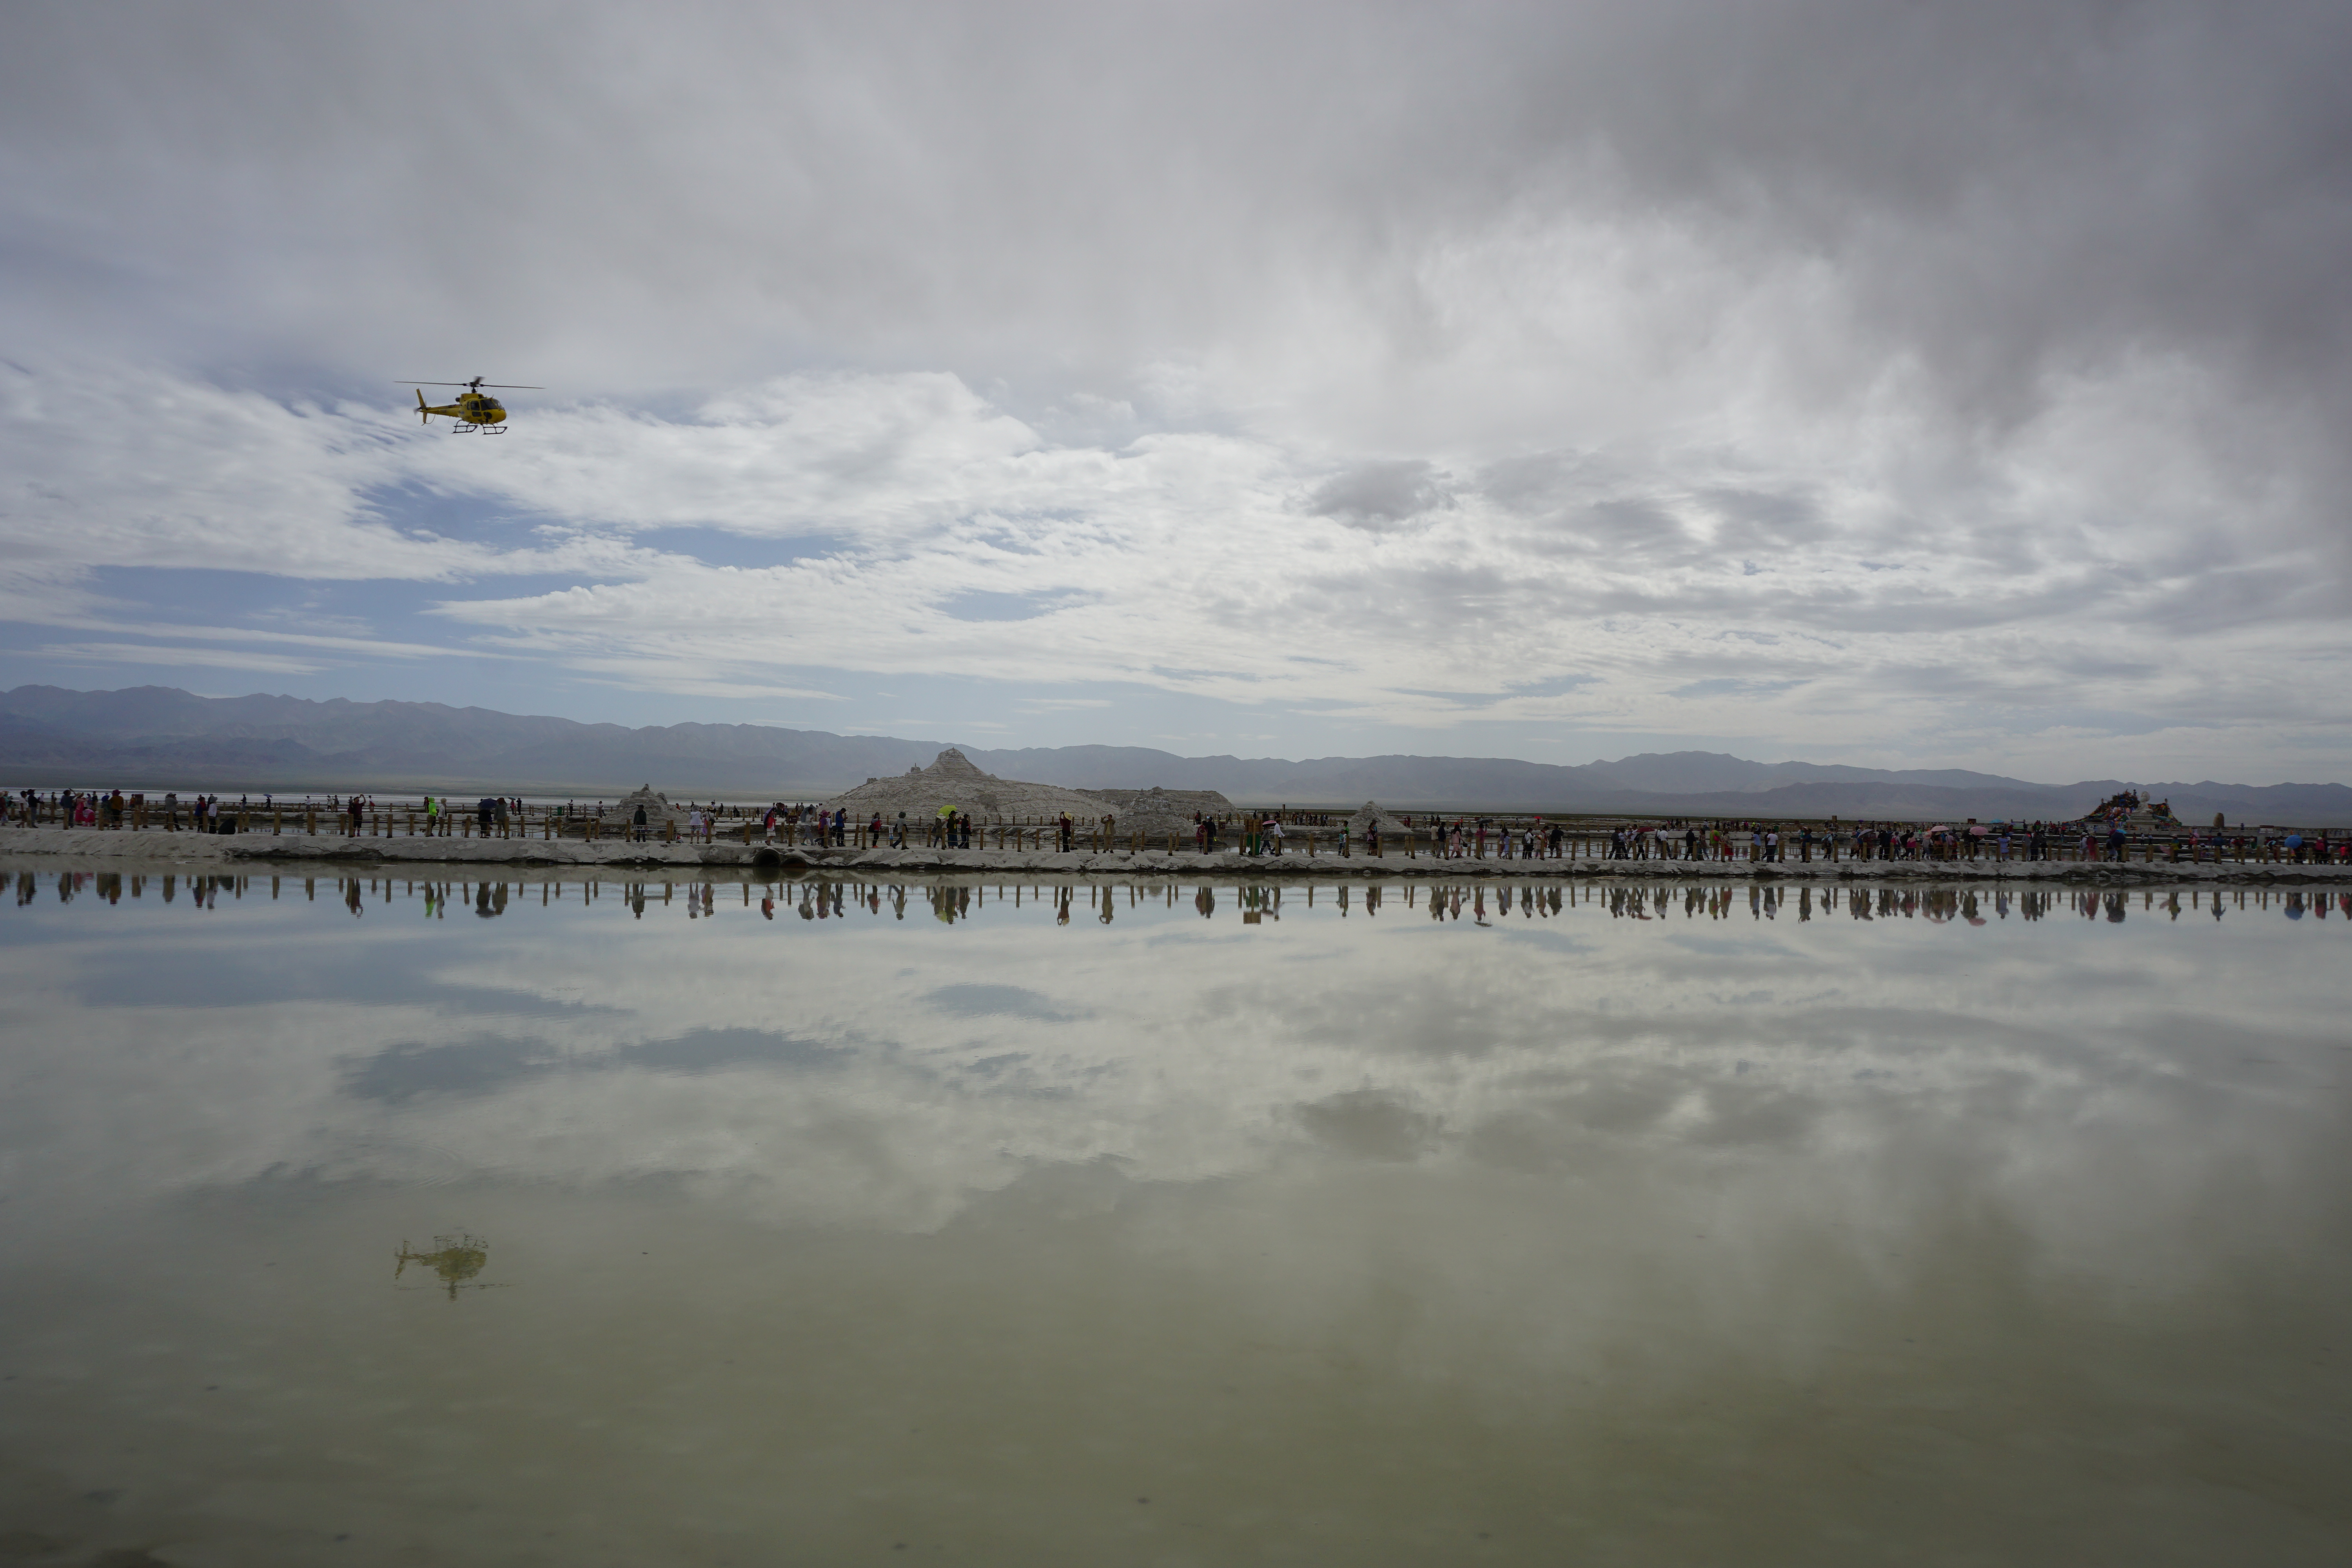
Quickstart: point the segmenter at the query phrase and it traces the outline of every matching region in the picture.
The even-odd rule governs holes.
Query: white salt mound
[[[1234,808],[1225,796],[1214,791],[1120,790],[1086,791],[1043,784],[1001,779],[980,769],[955,748],[941,752],[932,764],[891,777],[877,778],[822,803],[824,809],[845,808],[854,821],[866,821],[878,813],[888,825],[903,812],[910,825],[934,819],[943,808],[954,807],[982,819],[1053,819],[1066,812],[1080,826],[1091,826],[1107,816],[1114,818],[1117,833],[1140,832],[1156,840],[1172,833],[1189,841],[1194,813],[1228,813]]]

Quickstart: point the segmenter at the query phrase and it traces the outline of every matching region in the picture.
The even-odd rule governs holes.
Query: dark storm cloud
[[[1967,407],[2010,409],[2046,375],[2112,353],[2181,351],[2237,376],[2342,394],[2351,309],[2340,258],[2352,249],[2352,97],[2340,90],[2352,12],[2342,6],[1839,3],[1768,5],[703,7],[670,12],[420,6],[17,7],[0,59],[11,268],[83,329],[134,310],[203,343],[227,307],[284,353],[380,366],[387,351],[545,362],[688,376],[753,350],[880,358],[992,352],[1097,369],[1267,327],[1303,280],[1342,287],[1405,354],[1445,340],[1412,279],[1426,256],[1491,223],[1553,211],[1672,214],[1758,260],[1802,255],[1829,264],[1853,321],[1796,322],[1786,353],[1832,381],[1901,351]],[[588,354],[554,348],[593,318]]]
[[[1425,459],[1406,459],[1362,464],[1321,483],[1308,499],[1307,510],[1314,515],[1330,517],[1354,525],[1376,530],[1394,526],[1450,503],[1452,498],[1442,483],[1444,478]]]

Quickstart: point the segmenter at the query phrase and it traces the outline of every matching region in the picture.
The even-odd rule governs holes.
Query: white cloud
[[[1270,439],[1166,431],[1114,449],[1052,446],[977,398],[919,377],[781,384],[683,423],[549,416],[548,445],[566,457],[506,473],[500,501],[557,511],[593,492],[603,528],[635,532],[637,512],[748,535],[820,533],[828,552],[772,567],[716,567],[677,554],[646,561],[632,578],[520,597],[450,600],[441,613],[519,652],[731,669],[746,679],[774,664],[964,675],[1028,684],[1113,679],[1251,704],[1317,701],[1384,725],[1560,721],[1609,729],[1674,723],[1837,746],[1864,712],[1897,745],[2006,744],[2033,710],[2092,708],[2165,711],[2207,734],[2255,724],[2280,737],[2312,658],[2333,668],[2348,651],[2326,592],[2286,579],[2277,521],[2225,534],[2207,511],[2227,484],[2198,435],[2217,411],[2172,385],[2159,365],[2136,384],[2086,384],[1986,456],[1939,460],[1930,486],[1916,475],[1925,443],[1882,410],[1848,424],[1685,448],[1660,444],[1490,465],[1486,488],[1465,484],[1369,535],[1320,499],[1365,471]],[[729,478],[691,511],[644,476],[700,470],[706,447]],[[1026,596],[1026,619],[966,620],[950,612],[959,595]],[[857,408],[816,436],[804,410],[832,395]],[[863,489],[830,488],[857,465]],[[1432,691],[1488,694],[1469,704]]]
[[[54,657],[310,673],[352,661],[488,651],[642,692],[839,700],[778,668],[972,677],[1037,689],[1108,680],[1249,706],[1308,704],[1326,716],[1408,731],[1500,724],[1757,735],[1799,750],[1847,746],[1863,714],[1882,747],[1951,760],[2081,756],[2085,712],[2164,717],[2091,724],[2090,735],[2164,733],[2185,763],[2204,748],[2308,754],[2337,731],[2299,693],[2340,671],[2348,650],[2329,585],[2294,541],[2306,500],[2284,480],[2247,494],[2214,458],[2215,436],[2251,444],[2184,366],[2167,360],[2077,382],[1990,449],[1949,450],[1895,400],[1845,417],[1594,447],[1371,463],[1270,436],[1153,427],[1116,447],[1058,444],[944,374],[777,377],[671,418],[594,405],[542,409],[500,445],[385,433],[363,409],[299,410],[171,378],[13,373],[21,414],[47,385],[106,386],[164,415],[130,455],[57,411],[17,420],[7,439],[31,469],[18,495],[33,548],[13,566],[15,617],[72,630],[315,648],[329,660],[215,652],[185,658],[128,643],[51,645]],[[205,565],[305,579],[369,577],[462,586],[436,610],[452,643],[143,621],[78,586],[96,567]],[[518,548],[403,531],[375,517],[376,497],[422,490],[507,514]],[[713,531],[776,563],[717,564],[680,530]],[[501,597],[484,580],[529,572],[570,584]],[[1108,700],[1048,694],[1030,713]]]
[[[1234,705],[1236,737],[1307,710],[1384,744],[1612,732],[1749,738],[1754,749],[2086,771],[2166,747],[2184,772],[2352,766],[2352,736],[2314,695],[2345,678],[2352,299],[2337,262],[2352,235],[2337,82],[2342,7],[2267,6],[2258,18],[2153,9],[2105,20],[1998,4],[1918,16],[1846,0],[1785,7],[1359,8],[1339,60],[1321,16],[1216,10],[940,13],[914,33],[862,12],[755,8],[714,20],[518,10],[458,58],[400,17],[329,9],[277,19],[268,53],[247,47],[256,18],[160,15],[135,30],[64,11],[26,21],[0,66],[0,229],[13,261],[0,321],[20,357],[0,370],[0,617],[92,630],[140,622],[107,568],[441,584],[452,644],[680,697],[824,695],[860,677],[940,672],[1010,685],[1035,716],[1093,679]],[[389,378],[480,372],[551,389],[517,395],[511,436],[458,440],[417,429]]]
[[[286,675],[313,675],[327,667],[320,663],[281,655],[232,648],[141,644],[83,642],[43,645],[41,655],[69,664],[90,663],[239,669]]]

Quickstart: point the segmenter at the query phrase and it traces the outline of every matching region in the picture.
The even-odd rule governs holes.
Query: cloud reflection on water
[[[700,1075],[734,1068],[806,1069],[843,1058],[847,1052],[772,1032],[737,1027],[697,1028],[674,1037],[654,1040],[584,1057],[565,1052],[556,1043],[541,1038],[486,1035],[443,1045],[394,1044],[363,1058],[346,1073],[344,1091],[358,1098],[403,1104],[431,1095],[478,1096],[509,1089],[546,1075],[640,1068],[669,1075]]]
[[[1747,889],[1605,889],[1552,909],[1549,889],[1389,889],[1381,916],[1285,889],[1278,925],[1200,920],[1192,888],[1107,886],[1007,905],[993,887],[916,888],[918,903],[953,894],[955,924],[897,921],[903,891],[849,899],[813,889],[836,918],[804,925],[689,897],[668,921],[654,899],[511,902],[495,926],[406,920],[422,903],[371,888],[382,921],[333,925],[296,904],[239,903],[233,926],[125,903],[141,961],[126,967],[95,926],[81,952],[11,950],[19,1039],[79,1041],[71,1053],[34,1045],[52,1126],[112,1120],[140,1128],[135,1183],[170,1187],[290,1168],[393,1179],[455,1157],[483,1175],[584,1184],[657,1172],[720,1187],[772,1217],[931,1229],[982,1194],[1048,1164],[1116,1158],[1139,1181],[1218,1180],[1311,1155],[1533,1172],[1574,1170],[1618,1143],[1676,1161],[1801,1162],[1885,1195],[1906,1189],[1894,1173],[1937,1151],[2039,1231],[2057,1226],[2071,1204],[2029,1202],[2026,1188],[2048,1180],[2116,1205],[2094,1229],[2163,1228],[2149,1203],[2199,1166],[2262,1168],[2299,1191],[2340,1103],[2325,983],[2280,945],[2290,927],[2135,921],[2108,941],[2104,904],[2087,921],[1936,927],[1887,916],[1938,907],[1908,890],[1820,917]],[[64,1138],[18,1142],[18,1160],[75,1173],[100,1192],[125,1175]],[[2263,969],[2261,1016],[2236,1008],[2247,964]],[[163,1053],[138,1013],[175,1008]],[[1066,901],[1118,915],[1061,925]],[[96,910],[40,901],[47,924]],[[74,1095],[106,1099],[87,1117],[58,1110]],[[488,895],[470,887],[443,899],[462,911]]]
[[[1301,1521],[1346,1522],[1300,1560],[1422,1563],[1491,1527],[1497,1560],[1780,1561],[1895,1560],[1900,1541],[2015,1562],[2021,1538],[2070,1561],[2199,1560],[2257,1541],[2263,1561],[2330,1561],[2332,1372],[2313,1359],[2352,1300],[2344,1052],[2328,921],[2107,918],[1969,924],[1956,902],[1843,900],[1834,921],[1734,889],[1521,900],[1426,888],[1339,910],[1328,889],[1211,900],[1164,883],[1025,890],[1017,907],[992,886],[793,889],[811,920],[771,920],[732,883],[666,902],[657,882],[602,900],[518,882],[489,923],[478,885],[434,902],[368,886],[364,922],[334,902],[37,900],[0,918],[0,1225],[21,1265],[0,1289],[0,1324],[72,1374],[26,1391],[0,1449],[27,1470],[61,1447],[59,1509],[95,1488],[189,1500],[186,1518],[140,1515],[141,1539],[201,1541],[285,1522],[240,1432],[361,1463],[283,1490],[313,1510],[398,1496],[400,1530],[439,1536],[436,1561],[510,1561],[542,1552],[548,1520],[594,1519],[566,1561],[646,1561],[689,1515],[731,1541],[824,1539],[833,1558],[876,1549],[875,1510],[986,1542],[992,1518],[1018,1514],[1031,1547],[1108,1497],[1129,1511],[1086,1553],[998,1551],[1005,1561],[1118,1561],[1140,1494],[1210,1555],[1240,1559]],[[382,1261],[400,1237],[495,1236],[499,1291],[393,1293]]]

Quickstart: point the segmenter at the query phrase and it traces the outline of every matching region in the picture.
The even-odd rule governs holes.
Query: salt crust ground
[[[0,860],[41,858],[93,866],[173,868],[212,864],[300,862],[334,865],[665,868],[722,868],[871,874],[960,873],[989,875],[1291,877],[1549,879],[1602,877],[1633,880],[1906,880],[2130,884],[2352,884],[2352,868],[2290,865],[2084,864],[2074,862],[1729,862],[1454,859],[1293,853],[1253,858],[1235,853],[1082,852],[908,849],[832,849],[720,842],[711,845],[422,837],[361,838],[289,834],[210,835],[0,827]]]

